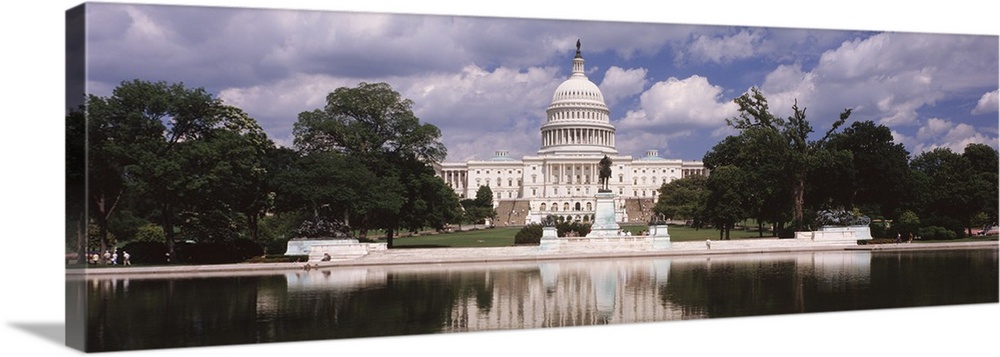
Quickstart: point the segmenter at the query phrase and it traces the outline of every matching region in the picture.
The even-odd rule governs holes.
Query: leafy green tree
[[[320,151],[337,151],[377,163],[386,163],[386,158],[392,156],[416,159],[425,163],[441,162],[446,155],[446,149],[440,141],[440,130],[432,124],[422,124],[412,111],[413,101],[403,98],[386,83],[362,83],[354,88],[342,87],[335,90],[327,96],[327,103],[324,108],[300,113],[293,130],[295,146],[305,153]]]
[[[809,140],[809,135],[814,131],[811,125],[806,119],[806,109],[798,106],[797,101],[792,107],[793,115],[785,119],[775,116],[771,113],[766,99],[758,88],[751,88],[749,92],[733,100],[739,106],[739,113],[737,117],[727,119],[728,125],[738,130],[744,138],[727,141],[730,143],[744,141],[760,144],[744,146],[755,149],[728,148],[717,155],[721,158],[737,159],[733,162],[720,159],[715,165],[738,165],[749,169],[753,163],[746,160],[740,160],[742,150],[750,151],[765,148],[769,156],[764,162],[774,163],[774,170],[763,170],[770,173],[779,172],[790,181],[779,180],[768,186],[771,192],[762,192],[763,197],[771,197],[772,193],[789,192],[791,203],[793,221],[800,230],[805,221],[804,217],[806,182],[810,167],[816,166],[817,152],[822,150],[827,140],[850,116],[852,110],[846,109],[819,140],[813,141]],[[750,200],[751,206],[768,207],[760,197]],[[705,161],[707,166],[711,158],[708,154]],[[758,179],[749,182],[760,182]]]
[[[969,179],[969,185],[972,191],[971,205],[980,212],[968,212],[969,229],[973,226],[983,226],[998,223],[998,211],[1000,207],[998,186],[998,169],[998,151],[985,144],[974,143],[966,146],[961,157],[969,163],[971,172]]]
[[[295,147],[305,155],[326,152],[335,152],[359,160],[374,177],[373,182],[350,181],[346,185],[371,185],[378,190],[361,189],[372,194],[359,197],[350,215],[360,218],[353,221],[365,228],[381,228],[386,230],[387,244],[391,248],[396,229],[427,221],[440,221],[436,218],[428,219],[429,210],[445,209],[439,205],[426,203],[450,200],[445,198],[431,200],[421,199],[423,193],[415,191],[423,187],[423,175],[427,172],[423,167],[443,160],[447,151],[440,141],[440,130],[433,125],[422,123],[412,112],[413,101],[404,98],[385,83],[362,83],[353,88],[341,87],[328,94],[325,108],[300,113],[293,129]],[[419,211],[399,213],[405,206]],[[442,190],[430,190],[431,194],[442,194]],[[449,216],[444,213],[435,211],[434,215]],[[392,187],[403,187],[399,191]]]
[[[708,178],[706,176],[696,175],[675,180],[661,185],[657,202],[653,209],[654,213],[663,214],[666,218],[677,219],[690,219],[695,221],[695,226],[699,225],[704,207],[707,191],[706,186]]]
[[[402,164],[414,166],[403,171],[402,181],[406,194],[403,206],[400,210],[399,218],[403,227],[408,228],[411,232],[415,232],[425,227],[429,227],[439,230],[444,229],[448,223],[455,222],[458,218],[458,210],[459,204],[458,197],[450,187],[442,180],[434,175],[434,169],[417,161]]]
[[[961,236],[971,219],[981,208],[977,203],[977,198],[980,193],[978,187],[972,183],[973,172],[969,161],[947,148],[937,148],[922,153],[914,158],[910,163],[916,177],[918,186],[922,191],[920,195],[921,201],[916,203],[921,217],[930,217],[922,220],[926,226],[939,226],[950,230]]]
[[[839,153],[843,157],[849,157],[851,162],[836,162],[833,166],[833,170],[821,173],[815,180],[826,179],[825,186],[847,193],[840,204],[850,208],[862,206],[871,207],[883,217],[893,217],[912,194],[909,183],[909,154],[901,144],[894,142],[891,131],[888,127],[876,124],[871,121],[854,122],[842,132],[832,136],[827,144],[827,152]],[[840,178],[840,180],[831,182],[830,178]],[[837,172],[847,173],[838,177]]]
[[[488,185],[484,185],[478,187],[474,202],[476,207],[486,207],[493,208],[493,193],[491,189]]]
[[[254,120],[237,108],[226,105],[201,88],[187,88],[181,83],[172,84],[135,80],[123,82],[114,89],[110,97],[89,96],[87,104],[90,182],[100,183],[89,188],[91,205],[101,236],[106,235],[107,222],[126,193],[156,208],[160,225],[164,228],[168,253],[173,253],[177,223],[212,222],[198,227],[212,239],[214,234],[225,234],[234,230],[233,207],[243,208],[237,200],[248,200],[255,182],[236,182],[253,176],[245,173],[259,171],[261,167],[252,162],[271,144]]]
[[[730,232],[736,222],[748,217],[745,208],[745,193],[742,189],[746,175],[739,167],[727,165],[715,169],[709,177],[706,184],[709,193],[706,198],[705,209],[706,217],[720,232],[720,239],[730,240]]]
[[[893,223],[893,230],[898,233],[908,237],[911,234],[917,235],[920,227],[920,220],[916,213],[908,210],[900,214],[898,219]]]
[[[87,122],[83,108],[70,111],[66,118],[65,139],[65,205],[66,253],[73,252],[77,253],[77,264],[86,264],[88,240],[87,227],[89,223],[87,217],[87,207],[89,203],[88,193],[86,189],[87,161],[86,162]]]

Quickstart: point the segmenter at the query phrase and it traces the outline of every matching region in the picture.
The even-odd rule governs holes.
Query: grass
[[[477,229],[445,233],[427,233],[417,236],[403,236],[394,238],[394,247],[399,248],[461,247],[502,247],[514,245],[514,237],[521,227],[504,227],[506,228]],[[714,240],[719,240],[719,232],[714,229],[696,229],[683,226],[672,226],[668,227],[671,240],[675,242]],[[759,233],[755,231],[733,230],[730,236],[732,240],[757,239],[771,239],[769,232],[765,232],[763,237],[759,237]],[[914,242],[925,243],[948,242],[998,241],[998,235],[972,237],[943,241],[923,240]],[[647,225],[626,225],[621,228],[637,236],[639,232],[649,229]],[[379,239],[379,243],[385,240]]]
[[[507,227],[505,228],[479,229],[446,233],[432,233],[409,237],[407,236],[395,237],[393,243],[395,248],[441,247],[493,247],[514,246],[514,235],[520,230],[520,227]],[[383,238],[378,241],[384,241]]]
[[[506,227],[504,228],[481,229],[444,233],[427,233],[417,236],[396,236],[393,242],[395,248],[459,247],[501,247],[514,245],[514,237],[521,227]],[[718,240],[719,234],[717,230],[711,229],[697,229],[681,226],[670,226],[669,231],[672,241],[678,242],[689,241]],[[739,231],[733,230],[730,238],[734,240],[745,239],[758,239],[758,233],[754,231]],[[625,225],[621,229],[629,231],[634,235],[649,228],[645,225]],[[771,238],[767,232],[763,238]],[[384,242],[384,239],[379,239],[378,242]]]

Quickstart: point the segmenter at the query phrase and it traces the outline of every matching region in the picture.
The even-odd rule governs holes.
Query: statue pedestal
[[[653,240],[652,245],[653,250],[666,249],[671,248],[671,244],[670,237],[668,230],[668,226],[665,224],[658,224],[654,225],[649,225],[649,238]]]
[[[822,226],[819,231],[805,232],[796,232],[796,238],[818,242],[832,243],[855,244],[860,240],[872,240],[869,226]]]
[[[539,245],[539,249],[545,251],[550,250],[554,250],[558,249],[560,243],[558,240],[557,230],[556,227],[543,227],[543,232],[540,241]]]
[[[370,251],[377,250],[385,250],[386,243],[360,243],[357,239],[345,238],[331,238],[329,239],[293,239],[289,240],[285,255],[304,255],[308,256],[308,261],[312,262],[321,260],[325,254],[329,254],[332,259],[342,260],[347,259],[353,259],[367,255]]]
[[[594,218],[590,233],[586,236],[587,238],[600,237],[608,237],[617,236],[620,228],[616,222],[614,198],[615,194],[612,192],[599,192],[596,196],[596,204]]]

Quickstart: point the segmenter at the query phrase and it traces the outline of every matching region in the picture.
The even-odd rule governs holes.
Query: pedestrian
[[[908,243],[912,243],[912,242],[914,238],[914,236],[912,232],[910,232],[908,238]]]
[[[106,250],[103,255],[103,264],[109,264],[111,259],[111,253],[107,250]]]
[[[123,265],[131,265],[130,260],[130,255],[127,251],[123,251]]]
[[[897,233],[896,243],[898,244],[901,243],[901,233]]]
[[[117,250],[115,250],[113,254],[112,252],[111,261],[112,265],[117,265],[118,255]]]

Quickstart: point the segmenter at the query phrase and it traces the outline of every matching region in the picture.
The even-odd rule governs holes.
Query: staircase
[[[628,218],[627,223],[648,223],[652,217],[654,205],[653,199],[649,198],[626,198],[625,203],[625,212]]]
[[[530,200],[500,200],[496,209],[497,218],[493,225],[498,227],[515,226],[525,225],[525,220],[530,208]]]

